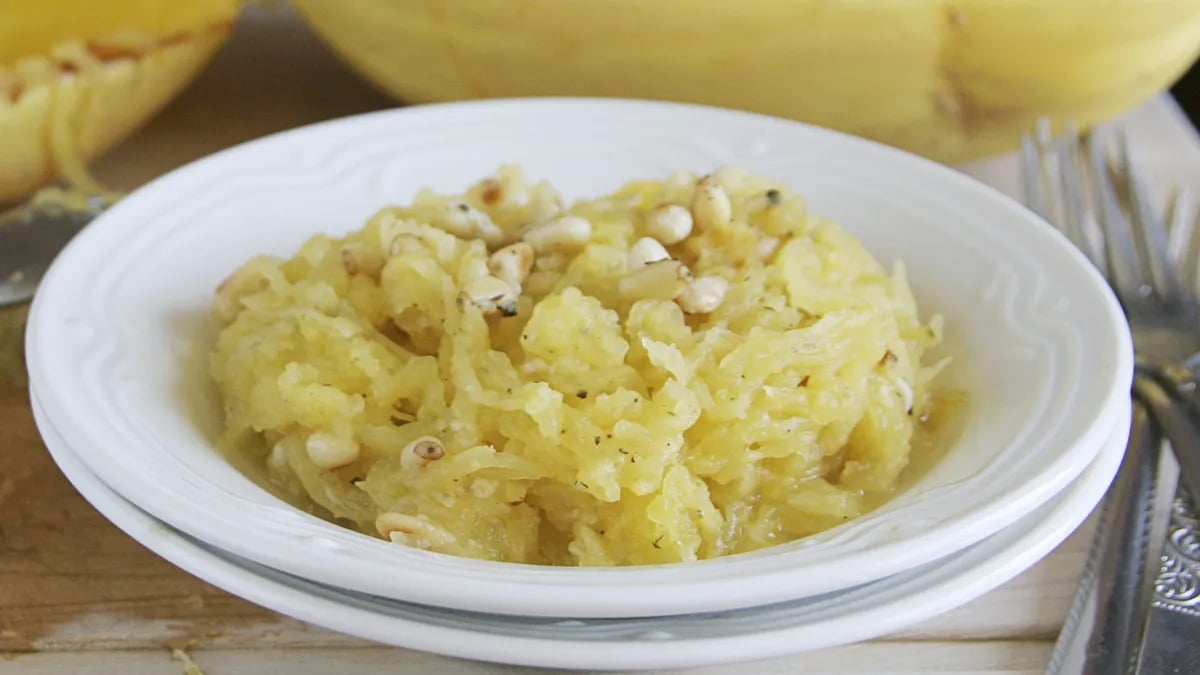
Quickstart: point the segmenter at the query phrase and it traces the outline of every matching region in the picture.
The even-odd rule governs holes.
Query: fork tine
[[[1165,302],[1177,302],[1185,297],[1185,291],[1181,280],[1169,256],[1168,235],[1163,221],[1150,205],[1145,187],[1137,175],[1130,156],[1128,140],[1124,133],[1118,133],[1118,166],[1128,202],[1130,219],[1140,256],[1150,277],[1154,292]]]
[[[1079,133],[1074,125],[1069,125],[1063,140],[1057,147],[1056,153],[1059,178],[1063,198],[1061,216],[1069,237],[1106,277],[1108,268],[1105,258],[1104,241],[1102,234],[1098,233],[1087,218],[1087,210],[1085,206],[1084,183],[1081,179],[1082,169]]]
[[[1057,227],[1057,225],[1048,208],[1044,186],[1042,163],[1038,146],[1030,136],[1023,136],[1021,143],[1021,172],[1023,184],[1023,194],[1026,205],[1044,219]]]
[[[1191,239],[1191,245],[1187,253],[1188,264],[1183,268],[1188,289],[1193,293],[1193,297],[1200,297],[1200,211],[1196,207],[1196,202],[1191,193],[1184,191],[1192,210],[1191,217],[1186,217],[1186,222],[1190,223],[1189,228],[1192,234]]]
[[[1129,221],[1122,212],[1113,182],[1109,172],[1109,163],[1103,137],[1099,132],[1094,130],[1084,137],[1094,211],[1105,238],[1106,261],[1111,285],[1126,306],[1147,296],[1150,280],[1144,276]]]
[[[1080,160],[1076,146],[1077,133],[1073,127],[1068,128],[1065,141],[1057,144],[1052,140],[1048,119],[1038,119],[1035,135],[1023,136],[1021,144],[1021,170],[1024,199],[1027,206],[1065,235],[1104,273],[1103,240],[1090,235],[1084,205],[1083,186],[1079,178]]]
[[[1194,203],[1194,198],[1189,190],[1176,187],[1171,190],[1165,210],[1168,238],[1168,254],[1173,262],[1186,291],[1194,295],[1200,292],[1197,286],[1200,275],[1200,236],[1197,236],[1200,222],[1200,212],[1196,212],[1187,205]]]

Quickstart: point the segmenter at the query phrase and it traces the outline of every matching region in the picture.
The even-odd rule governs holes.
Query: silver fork
[[[1200,379],[1195,375],[1200,364],[1200,307],[1194,290],[1196,273],[1196,222],[1183,219],[1182,198],[1171,199],[1165,220],[1151,206],[1147,191],[1131,161],[1127,140],[1119,131],[1115,133],[1115,156],[1110,158],[1109,138],[1102,132],[1079,138],[1071,131],[1057,141],[1050,140],[1048,127],[1042,124],[1036,137],[1026,139],[1023,145],[1023,170],[1027,203],[1066,234],[1106,276],[1125,310],[1134,338],[1137,368],[1135,389],[1172,442],[1172,448],[1180,464],[1183,482],[1193,494],[1200,494],[1200,434],[1195,433],[1200,419]],[[1054,194],[1061,194],[1061,203],[1053,203]]]
[[[1166,226],[1150,206],[1143,186],[1134,171],[1125,138],[1117,134],[1115,160],[1110,160],[1107,139],[1093,134],[1080,140],[1073,131],[1053,142],[1046,125],[1039,125],[1037,136],[1023,140],[1022,169],[1027,203],[1066,234],[1110,281],[1126,312],[1134,338],[1137,362],[1133,432],[1123,465],[1101,509],[1096,537],[1068,620],[1056,646],[1049,672],[1056,673],[1071,659],[1078,659],[1084,673],[1127,673],[1133,668],[1146,615],[1148,547],[1153,517],[1159,433],[1149,422],[1143,404],[1170,437],[1187,479],[1195,482],[1200,435],[1200,407],[1189,406],[1187,386],[1196,382],[1189,366],[1195,365],[1200,347],[1200,315],[1194,294],[1183,279],[1171,255],[1188,261],[1189,277],[1195,277],[1191,230],[1178,225],[1170,238]]]

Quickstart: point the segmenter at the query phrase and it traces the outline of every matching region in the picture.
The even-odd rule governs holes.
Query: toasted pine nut
[[[535,187],[530,202],[527,215],[530,223],[536,223],[545,222],[559,214],[563,208],[561,198],[555,189],[545,182]]]
[[[359,243],[351,243],[345,245],[341,250],[343,268],[349,276],[364,275],[369,277],[377,278],[385,262],[382,256],[374,249]]]
[[[507,197],[505,186],[501,180],[494,178],[488,178],[481,182],[481,198],[484,203],[489,206],[495,206],[503,202]]]
[[[393,256],[409,253],[423,252],[425,247],[420,238],[411,234],[402,233],[395,236],[390,243],[389,248],[389,254]]]
[[[480,308],[485,315],[499,313],[505,316],[515,316],[517,312],[517,295],[513,288],[506,282],[493,276],[488,275],[471,281],[464,286],[461,297]]]
[[[732,216],[732,205],[728,194],[718,181],[713,176],[706,176],[697,183],[691,206],[691,210],[696,228],[705,229],[715,227],[723,227],[729,224]]]
[[[665,245],[671,245],[684,240],[691,234],[693,227],[693,218],[691,212],[682,206],[675,204],[660,204],[646,214],[644,228],[647,234]]]
[[[639,269],[651,263],[669,259],[670,255],[664,246],[656,239],[649,237],[640,238],[629,250],[627,266],[630,271]]]
[[[519,293],[521,285],[528,275],[533,265],[535,256],[533,249],[528,243],[518,242],[500,249],[491,255],[488,262],[488,268],[491,274],[512,286],[515,291]]]
[[[625,275],[619,282],[618,289],[621,296],[633,300],[649,299],[670,300],[674,299],[685,290],[692,275],[682,262],[675,260],[662,260],[644,266]]]
[[[429,460],[437,460],[444,456],[445,452],[445,448],[441,441],[434,437],[426,436],[417,439],[406,446],[413,454],[422,459]]]
[[[464,239],[482,239],[490,245],[499,243],[504,237],[504,233],[491,219],[486,213],[473,208],[465,202],[456,202],[449,205],[437,220],[436,225],[449,233]]]
[[[456,542],[455,536],[443,528],[422,517],[393,512],[386,512],[378,516],[375,523],[377,529],[381,535],[395,543],[400,543],[424,549],[451,545]]]
[[[685,312],[693,314],[709,313],[717,309],[723,301],[730,285],[725,279],[715,276],[704,276],[692,280],[684,291],[677,298],[678,303]]]
[[[779,238],[773,237],[764,237],[757,242],[756,251],[762,260],[769,260],[779,248],[781,242]]]
[[[523,239],[538,253],[550,251],[566,250],[579,248],[586,244],[591,237],[592,231],[591,223],[580,216],[567,215],[555,219],[547,223],[533,226],[524,234]]]
[[[402,469],[409,471],[418,470],[430,462],[442,458],[445,454],[445,446],[438,438],[431,436],[422,436],[406,444],[402,450],[400,458]]]
[[[285,441],[281,440],[273,445],[266,462],[269,467],[276,469],[284,469],[287,465],[287,451],[285,445]]]
[[[305,450],[310,459],[317,467],[327,470],[339,468],[352,463],[358,458],[360,450],[359,445],[351,439],[324,432],[316,432],[309,435],[305,444]]]

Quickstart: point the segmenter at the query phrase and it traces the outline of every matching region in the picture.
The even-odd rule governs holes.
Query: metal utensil
[[[1154,580],[1136,673],[1150,675],[1200,673],[1200,650],[1196,647],[1200,638],[1200,513],[1187,487],[1181,482],[1176,486],[1165,526],[1157,574]],[[1175,424],[1178,428],[1171,436],[1183,439],[1189,423],[1193,429],[1200,428],[1200,397],[1186,383],[1195,381],[1197,365],[1193,359],[1185,372],[1175,372],[1173,377],[1161,376],[1155,380],[1138,380],[1137,395],[1144,400],[1174,399],[1177,405],[1158,404],[1158,409],[1172,414],[1164,415],[1157,421],[1164,427]],[[1200,217],[1184,214],[1184,196],[1176,189],[1169,201],[1167,211],[1169,253],[1177,265],[1186,287],[1196,293],[1200,280]],[[1195,461],[1196,455],[1176,451],[1176,457],[1182,462]],[[1200,434],[1193,434],[1192,440],[1200,444]]]
[[[1146,576],[1146,551],[1152,521],[1150,513],[1154,504],[1155,460],[1162,439],[1144,407],[1135,401],[1130,439],[1122,465],[1101,506],[1094,536],[1084,570],[1063,629],[1055,646],[1047,672],[1056,675],[1060,673],[1127,673],[1137,654],[1139,637],[1145,613],[1142,583]]]
[[[1174,319],[1145,300],[1160,282],[1175,297],[1182,293],[1173,277],[1175,270],[1156,258],[1148,262],[1139,250],[1139,242],[1159,234],[1152,226],[1137,228],[1121,209],[1106,158],[1094,138],[1080,139],[1073,132],[1058,141],[1052,140],[1047,125],[1040,125],[1037,136],[1023,140],[1022,165],[1026,203],[1061,230],[1106,276],[1122,300],[1130,320],[1140,366],[1160,362],[1177,363],[1200,349],[1200,333],[1187,333],[1187,343],[1175,338]],[[1141,404],[1135,401],[1133,429],[1124,462],[1101,507],[1101,520],[1070,614],[1057,642],[1048,673],[1075,672],[1125,675],[1135,663],[1145,612],[1144,596],[1160,439]]]
[[[1053,144],[1044,125],[1036,138],[1027,140],[1023,153],[1027,193],[1033,206],[1063,229],[1109,279],[1125,310],[1133,331],[1138,365],[1133,394],[1166,435],[1181,469],[1180,485],[1151,598],[1142,578],[1147,537],[1153,525],[1154,470],[1145,463],[1127,463],[1103,509],[1100,530],[1089,556],[1088,567],[1052,660],[1050,672],[1061,672],[1086,635],[1088,648],[1080,660],[1079,671],[1124,673],[1136,665],[1138,673],[1200,673],[1200,656],[1193,645],[1200,632],[1200,540],[1194,506],[1186,496],[1200,485],[1200,313],[1196,299],[1200,260],[1197,220],[1182,217],[1182,196],[1175,192],[1164,221],[1149,204],[1146,191],[1133,166],[1126,141],[1119,135],[1115,160],[1110,160],[1107,146],[1093,137],[1080,141],[1072,134]],[[1129,501],[1126,485],[1142,486],[1141,501]],[[1109,579],[1123,579],[1126,589],[1105,587],[1106,571]],[[1134,440],[1129,452],[1152,456]],[[1050,202],[1055,194],[1063,195],[1059,202]]]
[[[1195,504],[1183,486],[1177,489],[1170,515],[1158,572],[1155,581],[1136,673],[1150,675],[1170,674],[1187,675],[1200,672],[1200,555],[1200,519]]]
[[[1096,212],[1104,231],[1110,280],[1126,312],[1134,337],[1142,393],[1153,380],[1165,384],[1172,397],[1151,397],[1143,399],[1171,442],[1173,451],[1180,463],[1183,479],[1194,492],[1200,493],[1200,428],[1194,424],[1170,424],[1168,420],[1183,421],[1187,406],[1181,405],[1181,393],[1197,390],[1198,384],[1192,369],[1200,360],[1200,303],[1180,272],[1180,250],[1171,251],[1171,243],[1181,248],[1184,240],[1178,237],[1172,242],[1164,220],[1149,202],[1148,191],[1134,168],[1125,137],[1119,134],[1115,161],[1110,162],[1104,144],[1091,137],[1087,143],[1092,184],[1097,191]]]
[[[13,209],[0,214],[0,308],[28,301],[32,297],[38,283],[57,254],[74,236],[112,203],[116,198],[106,195],[87,195],[57,188],[48,188],[41,191],[28,201]]]

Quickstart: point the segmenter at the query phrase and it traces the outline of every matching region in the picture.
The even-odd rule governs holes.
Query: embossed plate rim
[[[583,669],[618,669],[685,668],[777,657],[876,638],[950,610],[988,592],[1028,569],[1066,539],[1086,518],[1105,493],[1122,459],[1129,424],[1117,427],[1099,455],[1067,488],[1019,522],[948,558],[870,584],[825,596],[826,601],[857,596],[853,600],[832,602],[842,613],[804,621],[804,609],[795,610],[783,621],[772,617],[779,607],[762,607],[741,612],[773,627],[757,633],[687,639],[573,639],[570,632],[548,622],[539,635],[513,636],[503,629],[510,617],[467,614],[389,601],[374,609],[370,599],[339,598],[336,590],[244,561],[191,539],[129,503],[95,476],[50,425],[34,396],[33,412],[51,453],[73,486],[113,523],[137,541],[185,571],[249,601],[312,624],[381,643],[458,657],[537,667]],[[903,580],[917,588],[885,599],[862,592]],[[648,631],[666,631],[672,622],[691,617],[659,617],[636,621]],[[428,621],[439,614],[447,615],[444,620]],[[950,564],[960,567],[956,572],[946,572]],[[802,609],[807,600],[795,602]]]
[[[31,376],[50,415],[71,444],[96,448],[84,458],[99,476],[135,504],[190,534],[261,563],[319,581],[400,599],[467,609],[549,615],[628,616],[725,609],[834,590],[933,560],[996,532],[1056,494],[1095,456],[1127,394],[1131,362],[1127,328],[1107,285],[1066,241],[1013,201],[951,170],[873,143],[773,118],[693,106],[624,101],[536,100],[439,105],[364,115],[287,132],[217,154],[160,178],[128,198],[86,230],[54,264],[33,307],[28,339]],[[1014,311],[1020,298],[1059,303],[1025,315],[1041,320],[1061,307],[1094,319],[1089,339],[1077,346],[1054,343],[1058,381],[1028,373],[1029,383],[1057,393],[1055,407],[1037,411],[1039,425],[1016,419],[1023,433],[1041,432],[1020,443],[1010,438],[1000,467],[984,465],[991,483],[971,474],[952,490],[926,494],[917,509],[908,495],[831,533],[766,551],[681,566],[611,570],[563,570],[470,561],[389,546],[282,507],[239,476],[216,479],[205,471],[231,472],[204,447],[200,457],[176,453],[158,399],[129,393],[161,374],[141,367],[144,354],[178,348],[138,299],[173,307],[176,296],[159,297],[182,272],[177,256],[158,260],[148,252],[187,254],[200,245],[217,216],[236,216],[243,199],[262,206],[282,193],[299,209],[316,206],[304,188],[322,196],[358,195],[382,185],[410,160],[386,155],[406,147],[418,130],[434,139],[492,135],[531,115],[538,138],[581,138],[585,129],[605,129],[608,135],[592,142],[602,154],[614,135],[629,148],[652,145],[646,159],[611,158],[613,166],[663,165],[685,155],[698,162],[732,161],[741,157],[798,172],[822,190],[797,188],[815,199],[847,198],[884,185],[909,187],[871,196],[892,213],[915,217],[913,203],[942,214],[924,233],[878,229],[891,237],[996,251],[1009,267],[1036,276],[1036,294],[1018,278],[1004,308]],[[547,163],[576,169],[563,180],[588,182],[590,174],[565,157]],[[473,177],[450,146],[450,171]],[[384,573],[398,565],[407,569],[403,584]],[[372,141],[369,145],[345,145],[356,134]],[[1077,342],[1082,330],[1057,322]],[[662,141],[640,137],[654,125]],[[123,404],[125,400],[149,400],[145,409]],[[1018,337],[1047,339],[1026,327]],[[246,234],[267,241],[275,230]],[[1037,263],[1066,270],[1038,273]],[[103,341],[90,342],[86,332],[100,332]],[[202,267],[209,262],[199,256],[187,264]],[[192,291],[207,293],[207,277]],[[929,528],[915,526],[925,517],[934,519]],[[535,592],[554,585],[566,593]],[[146,283],[146,271],[165,274]],[[909,267],[914,279],[930,272]],[[137,343],[147,333],[159,342]],[[694,142],[700,128],[709,140]],[[209,462],[198,470],[187,461]],[[559,158],[557,147],[541,152]],[[652,148],[670,148],[661,158]]]

